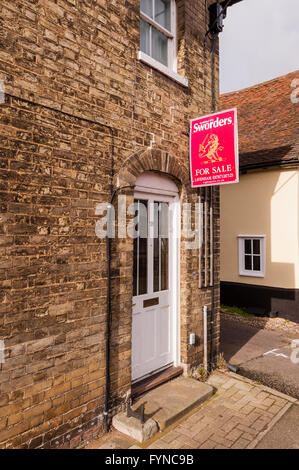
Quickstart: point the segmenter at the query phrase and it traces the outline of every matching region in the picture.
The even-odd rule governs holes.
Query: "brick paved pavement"
[[[234,448],[238,449],[253,448],[266,433],[280,418],[296,400],[291,398],[232,373],[222,373],[217,371],[207,381],[217,389],[217,393],[196,412],[171,431],[150,445],[148,449],[221,449]]]
[[[208,381],[216,390],[215,395],[187,418],[180,421],[177,426],[172,426],[170,430],[166,430],[149,445],[141,447],[151,449],[225,449],[232,448],[236,449],[255,448],[260,441],[269,432],[292,405],[298,405],[299,401],[274,390],[233,373],[216,371],[211,376]],[[90,444],[86,448],[99,448],[103,442],[109,443],[115,448],[119,448],[119,433],[112,432],[111,435]],[[138,444],[131,447],[133,443],[126,438],[128,443],[120,448],[139,448]]]

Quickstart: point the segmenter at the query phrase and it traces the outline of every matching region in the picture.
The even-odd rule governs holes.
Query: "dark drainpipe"
[[[215,262],[214,243],[215,239],[214,234],[214,189],[211,185],[210,199],[211,215],[210,225],[211,235],[211,284],[211,309],[210,332],[210,370],[212,370],[212,364],[214,359],[213,354],[213,343],[215,304]],[[211,75],[212,109],[212,113],[215,113],[216,108],[215,95],[215,58],[214,54],[215,50],[215,43],[216,39],[215,35],[212,35],[211,61]]]
[[[107,233],[106,237],[107,257],[107,305],[106,328],[106,383],[105,398],[104,419],[105,433],[109,433],[109,421],[108,417],[109,411],[110,381],[110,350],[111,328],[111,237],[111,229],[112,225],[111,210],[114,198],[118,191],[129,188],[133,190],[134,186],[130,185],[119,187],[113,190],[110,199],[107,209]]]
[[[114,198],[118,191],[129,188],[133,189],[135,186],[129,185],[119,187],[113,190],[114,166],[114,130],[111,126],[104,124],[100,124],[102,125],[110,130],[111,136],[111,158],[110,181],[110,189],[111,195],[109,204],[107,208],[107,234],[106,238],[107,260],[107,305],[106,328],[106,343],[105,347],[106,353],[106,386],[105,395],[104,418],[104,423],[105,433],[109,433],[109,407],[110,385],[110,350],[111,328],[111,235],[111,210]]]

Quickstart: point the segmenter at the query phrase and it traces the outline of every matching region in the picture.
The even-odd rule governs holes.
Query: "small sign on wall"
[[[237,110],[238,109],[234,108],[191,120],[190,123],[190,163],[191,187],[210,186],[223,184],[236,183],[239,181],[239,166],[238,143]]]

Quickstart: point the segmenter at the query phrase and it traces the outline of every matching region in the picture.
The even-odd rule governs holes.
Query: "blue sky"
[[[229,8],[224,23],[224,29],[220,36],[220,92],[223,93],[240,89],[280,76],[299,69],[299,0],[243,0],[242,2]]]

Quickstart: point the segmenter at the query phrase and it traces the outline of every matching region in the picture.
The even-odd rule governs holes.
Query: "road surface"
[[[221,344],[220,351],[223,352],[225,360],[231,364],[237,367],[237,372],[244,376],[260,382],[281,392],[299,399],[299,336],[287,334],[281,332],[255,328],[247,324],[240,322],[233,318],[229,318],[221,316]]]

